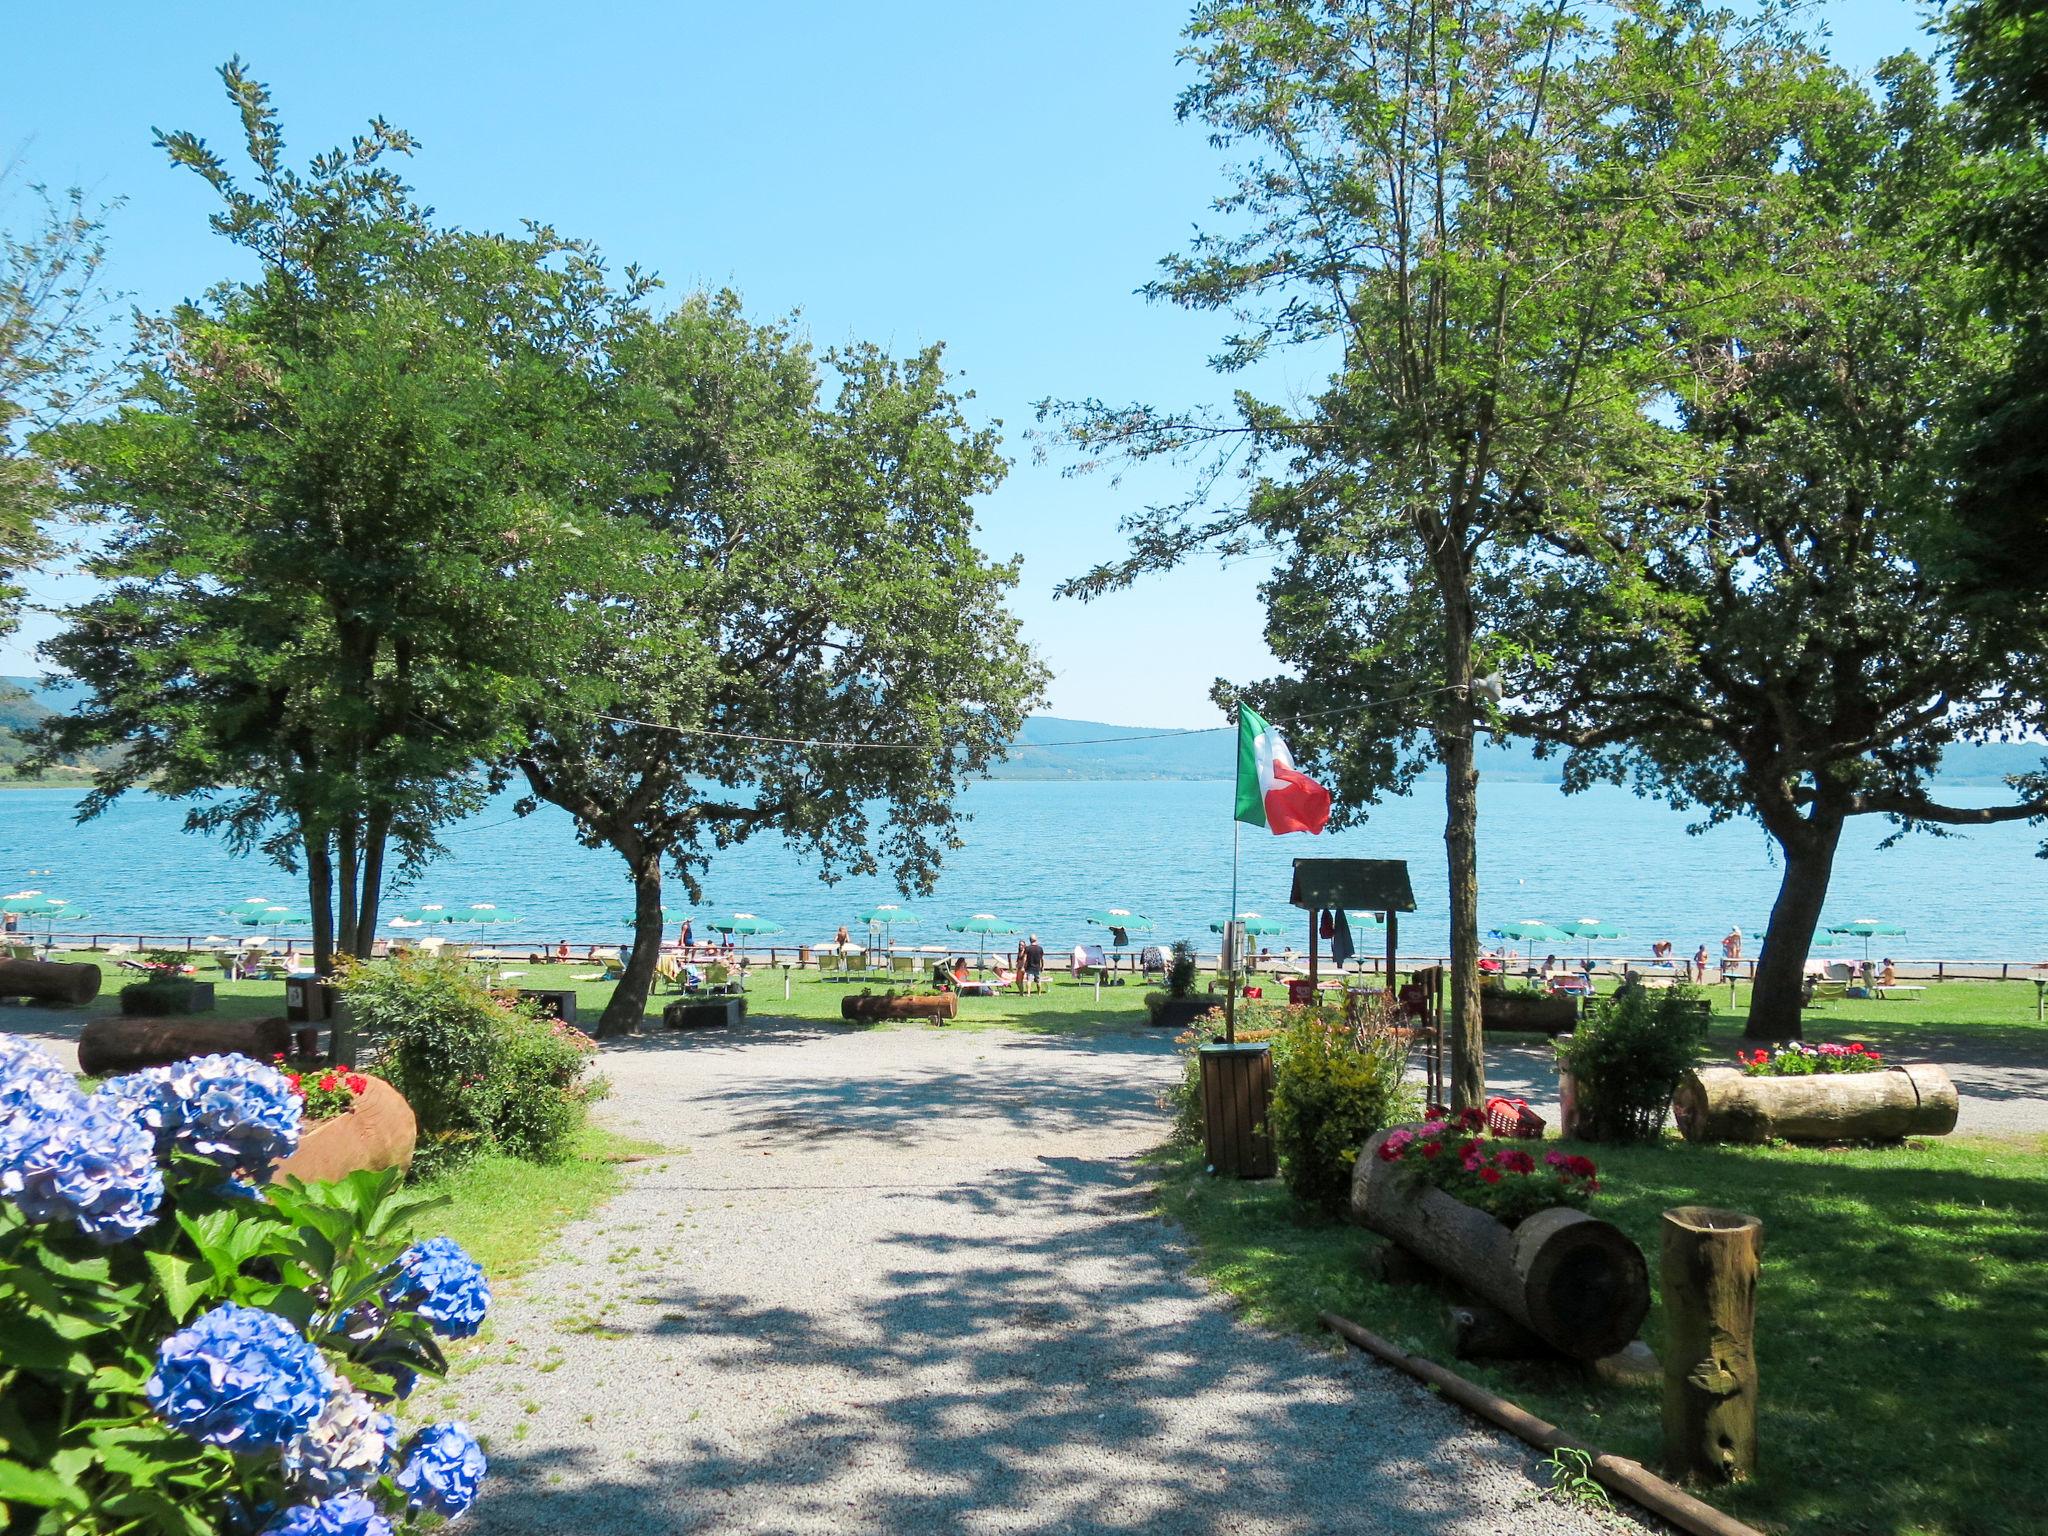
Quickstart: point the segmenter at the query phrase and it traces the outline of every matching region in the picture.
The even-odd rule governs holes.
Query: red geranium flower
[[[328,1072],[322,1076],[319,1082],[320,1089],[324,1092],[332,1092],[336,1090],[338,1079],[334,1073]]]
[[[360,1095],[367,1091],[368,1079],[360,1074],[350,1074],[346,1079],[347,1085],[352,1093]]]
[[[1489,1166],[1479,1170],[1479,1177],[1489,1185],[1499,1183],[1501,1179],[1501,1174],[1498,1168]]]
[[[1441,1141],[1429,1140],[1424,1143],[1422,1151],[1424,1157],[1433,1159],[1439,1155],[1443,1149]]]

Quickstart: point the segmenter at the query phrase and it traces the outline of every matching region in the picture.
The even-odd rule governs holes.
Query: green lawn
[[[571,1159],[556,1165],[533,1164],[494,1152],[420,1184],[421,1191],[445,1197],[450,1204],[425,1213],[418,1223],[421,1235],[447,1234],[475,1258],[495,1284],[512,1278],[546,1256],[547,1246],[563,1227],[589,1214],[621,1188],[632,1163],[661,1149],[593,1126],[586,1130]]]
[[[1760,1477],[1751,1485],[1706,1494],[1713,1503],[1768,1530],[1846,1536],[2003,1536],[2039,1531],[2048,1501],[2048,1462],[2032,1449],[2032,1434],[2048,1415],[2048,1138],[2007,1141],[1915,1142],[1898,1148],[1848,1151],[1698,1147],[1674,1141],[1643,1149],[1577,1147],[1600,1162],[1603,1190],[1596,1210],[1642,1243],[1655,1284],[1659,1213],[1693,1201],[1732,1206],[1761,1216],[1767,1234],[1757,1322],[1762,1391]],[[1363,1277],[1360,1257],[1376,1237],[1303,1211],[1277,1182],[1241,1184],[1206,1177],[1197,1154],[1172,1152],[1162,1162],[1162,1206],[1194,1236],[1198,1268],[1264,1324],[1321,1334],[1315,1313],[1332,1309],[1483,1382],[1588,1444],[1657,1465],[1660,1447],[1658,1390],[1612,1388],[1575,1367],[1452,1361],[1438,1292],[1382,1285]],[[1660,1346],[1662,1319],[1654,1306],[1643,1337]]]
[[[1147,989],[1136,982],[1102,989],[1099,1001],[1093,985],[1078,985],[1062,974],[1048,978],[1046,993],[962,998],[959,1018],[944,1027],[967,1031],[1000,1027],[1039,1032],[1126,1029],[1147,1023],[1142,1001]],[[840,999],[867,986],[886,991],[882,984],[822,978],[817,971],[789,971],[789,997],[785,1000],[783,968],[756,966],[747,983],[750,1017],[755,1019],[838,1020]],[[580,1022],[592,1026],[613,992],[612,982],[575,980],[599,970],[595,964],[539,965],[507,961],[499,970],[520,973],[501,982],[507,987],[572,988],[577,992]],[[283,1012],[283,980],[224,982],[217,973],[202,968],[199,979],[215,982],[218,1017],[277,1017]],[[79,1020],[117,1011],[119,988],[138,978],[101,955],[59,953],[58,960],[100,963],[105,974],[101,996],[85,1008],[62,1010],[65,1017]],[[659,992],[647,1003],[647,1028],[658,1028],[661,1009],[680,994],[671,989]],[[867,1028],[931,1028],[927,1023],[863,1024]]]

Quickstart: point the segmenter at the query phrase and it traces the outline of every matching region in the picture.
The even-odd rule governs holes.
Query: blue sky
[[[225,275],[205,187],[150,148],[151,128],[193,128],[234,159],[235,122],[212,71],[237,52],[271,85],[299,159],[342,141],[376,113],[412,130],[424,147],[409,169],[421,195],[451,221],[495,229],[538,218],[661,273],[672,290],[732,285],[758,315],[799,309],[819,344],[860,336],[902,351],[942,339],[984,417],[1000,418],[1015,469],[982,510],[984,548],[1026,559],[1016,606],[1053,671],[1052,712],[1137,725],[1213,725],[1209,681],[1264,673],[1256,566],[1201,566],[1089,606],[1053,600],[1053,585],[1117,547],[1115,520],[1173,486],[1171,476],[1071,479],[1031,459],[1031,401],[1047,395],[1196,403],[1223,393],[1204,369],[1210,322],[1135,298],[1158,257],[1181,243],[1219,187],[1219,157],[1171,109],[1186,76],[1173,59],[1187,5],[1156,0],[740,5],[655,0],[307,5],[110,1],[14,14],[0,62],[0,152],[36,179],[126,201],[111,221],[112,281],[144,309],[159,309]],[[1906,0],[1841,0],[1821,8],[1841,60],[1858,69],[1920,38],[1920,9]],[[35,616],[0,651],[0,672],[35,671],[32,646],[52,625]],[[45,601],[75,599],[84,584],[55,571],[31,583]]]

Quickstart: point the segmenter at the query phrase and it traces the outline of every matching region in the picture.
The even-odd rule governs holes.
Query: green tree
[[[432,855],[437,827],[474,806],[490,785],[475,766],[516,746],[522,708],[559,664],[561,566],[586,559],[572,514],[603,418],[605,348],[639,283],[616,295],[590,252],[539,227],[515,239],[436,228],[387,161],[414,149],[410,137],[378,119],[363,137],[291,171],[266,89],[232,61],[222,73],[240,116],[254,184],[245,188],[195,135],[160,135],[174,163],[198,173],[220,196],[213,226],[256,271],[141,326],[142,378],[120,411],[40,439],[70,477],[78,503],[112,519],[112,537],[90,566],[107,587],[77,610],[46,653],[93,689],[89,702],[46,732],[47,755],[115,744],[127,748],[81,807],[89,818],[134,785],[195,802],[187,822],[305,873],[318,967],[336,952],[369,953],[391,852],[408,867]]]
[[[1565,762],[1568,787],[1610,777],[1703,811],[1705,826],[1743,815],[1761,822],[1781,851],[1782,877],[1756,976],[1746,1034],[1765,1040],[1798,1036],[1804,968],[1844,829],[1858,815],[1886,815],[1901,831],[2038,819],[2048,812],[2042,783],[2022,782],[2008,805],[1945,806],[1930,785],[1945,746],[2048,725],[2036,627],[1966,603],[1941,561],[1955,495],[1956,438],[1970,431],[1965,403],[2004,367],[2008,341],[1989,317],[1985,273],[1957,258],[1948,238],[1965,161],[1957,114],[1941,105],[1932,69],[1909,54],[1885,66],[1882,101],[1840,79],[1808,121],[1790,170],[1798,195],[1780,201],[1778,281],[1752,289],[1738,316],[1697,311],[1671,318],[1668,344],[1686,367],[1675,406],[1698,455],[1696,479],[1675,494],[1548,530],[1549,557],[1523,574],[1553,640],[1514,680],[1538,709],[1520,726],[1574,748]]]
[[[582,612],[581,666],[515,758],[535,796],[571,811],[586,845],[612,847],[626,859],[635,899],[633,958],[599,1025],[606,1036],[639,1027],[659,947],[664,866],[696,901],[715,852],[767,832],[816,855],[826,880],[887,869],[906,891],[929,890],[945,851],[958,846],[956,791],[997,759],[1040,694],[1044,677],[1004,604],[1017,566],[986,560],[973,543],[972,498],[996,488],[1005,470],[994,431],[970,427],[934,347],[900,361],[864,344],[816,355],[784,326],[750,324],[733,295],[696,296],[621,347],[620,453],[631,490],[618,502],[613,534],[638,574],[629,590],[593,596]],[[608,689],[608,704],[594,712],[583,701]]]
[[[1974,383],[1967,398],[1969,432],[1959,435],[1954,470],[1961,488],[1956,511],[1956,575],[1987,610],[2022,603],[2041,621],[2048,620],[2048,580],[2036,555],[2048,533],[2048,5],[2041,0],[1976,0],[1949,7],[1942,17],[1969,148],[1956,215],[1939,236],[1959,235],[1965,260],[1987,262],[1996,276],[1982,295],[1988,310],[2012,331],[2013,347],[2004,367]]]
[[[1183,56],[1197,74],[1178,108],[1245,159],[1218,207],[1229,227],[1165,262],[1149,297],[1227,315],[1234,328],[1214,366],[1245,378],[1231,412],[1210,415],[1087,402],[1047,408],[1084,453],[1199,462],[1194,494],[1133,520],[1131,552],[1067,586],[1086,597],[1208,549],[1275,551],[1279,563],[1266,588],[1268,643],[1294,674],[1245,690],[1269,718],[1294,721],[1290,742],[1333,779],[1344,825],[1434,760],[1444,768],[1452,973],[1453,1100],[1463,1107],[1485,1096],[1478,963],[1476,732],[1491,723],[1480,680],[1514,649],[1493,569],[1541,524],[1640,496],[1670,476],[1684,443],[1649,411],[1671,374],[1658,317],[1737,288],[1754,257],[1741,227],[1782,143],[1783,94],[1804,56],[1765,27],[1742,33],[1725,16],[1683,1],[1629,0],[1598,30],[1560,4],[1383,0],[1211,3],[1197,7]],[[1261,398],[1259,364],[1297,348],[1328,381],[1306,400]]]
[[[53,467],[27,447],[31,438],[93,408],[119,375],[102,351],[99,324],[105,296],[102,286],[104,213],[89,210],[77,188],[58,198],[39,185],[23,189],[36,203],[30,229],[18,234],[0,230],[0,636],[16,628],[23,591],[16,578],[51,556],[53,546],[44,522],[62,498]],[[0,167],[0,201],[19,176],[13,167]]]

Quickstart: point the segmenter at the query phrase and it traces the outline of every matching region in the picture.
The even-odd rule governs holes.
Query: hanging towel
[[[1334,929],[1330,951],[1332,959],[1340,968],[1349,962],[1356,951],[1347,915],[1344,910],[1338,908],[1335,912]]]

